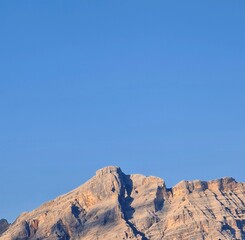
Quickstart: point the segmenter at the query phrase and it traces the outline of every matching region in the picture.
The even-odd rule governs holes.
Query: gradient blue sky
[[[28,211],[53,198],[78,186],[94,175],[96,170],[107,165],[119,165],[125,173],[141,173],[147,175],[156,175],[165,179],[169,187],[184,179],[209,179],[232,176],[241,181],[245,181],[244,171],[245,165],[245,32],[245,1],[209,0],[202,1],[190,0],[147,1],[143,0],[105,1],[83,1],[43,0],[13,1],[0,1],[0,162],[0,218],[4,217],[12,221],[23,211]]]

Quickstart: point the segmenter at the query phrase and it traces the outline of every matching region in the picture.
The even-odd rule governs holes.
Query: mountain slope
[[[20,215],[12,225],[0,235],[0,239],[7,240],[34,240],[48,239],[53,240],[57,239],[61,240],[72,239],[77,240],[81,239],[86,240],[106,239],[111,240],[115,239],[170,240],[180,239],[184,240],[197,239],[245,239],[245,188],[243,183],[237,183],[233,178],[224,178],[208,182],[202,181],[182,181],[171,189],[167,189],[163,180],[156,177],[146,177],[138,174],[126,175],[117,167],[108,167],[97,171],[95,177],[76,189],[70,192],[42,205],[34,211]]]

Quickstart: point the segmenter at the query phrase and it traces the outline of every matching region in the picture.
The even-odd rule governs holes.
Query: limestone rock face
[[[1,231],[2,225],[0,220],[0,240],[39,240],[43,239],[58,240],[111,240],[118,239],[149,240],[202,240],[245,239],[245,184],[236,182],[233,178],[224,178],[212,181],[182,181],[171,189],[167,189],[163,180],[152,176],[148,177],[136,174],[132,175],[126,175],[117,167],[107,167],[97,171],[95,177],[76,189],[70,192],[42,205],[34,211],[20,215],[12,225]]]

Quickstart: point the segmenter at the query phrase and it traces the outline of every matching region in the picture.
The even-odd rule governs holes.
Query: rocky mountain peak
[[[179,192],[181,192],[185,194],[189,194],[193,192],[202,192],[207,190],[214,191],[234,190],[236,188],[241,184],[239,183],[237,183],[235,179],[230,177],[224,177],[224,178],[208,181],[195,180],[193,181],[184,181],[184,180],[175,185],[172,190],[174,193]]]
[[[121,167],[113,166],[107,166],[109,167],[105,167],[96,171],[96,176],[102,176],[106,174],[112,173],[113,174],[121,174],[122,172],[120,168]]]
[[[111,166],[98,170],[95,176],[78,188],[70,192],[44,204],[31,212],[22,214],[10,227],[4,220],[0,220],[0,239],[9,240],[66,239],[77,240],[81,239],[88,240],[101,239],[105,240],[120,239],[164,240],[215,239],[245,239],[245,197],[244,184],[237,182],[232,178],[225,178],[209,181],[182,181],[172,188],[167,189],[164,180],[157,177],[134,174],[128,175],[122,172],[119,167]]]
[[[8,229],[9,225],[10,225],[6,219],[0,219],[0,235]]]

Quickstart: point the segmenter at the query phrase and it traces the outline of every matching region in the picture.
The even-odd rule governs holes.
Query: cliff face
[[[167,189],[163,180],[156,177],[147,177],[140,175],[125,175],[118,167],[107,167],[96,172],[96,176],[80,187],[51,201],[44,204],[32,212],[21,214],[12,225],[0,235],[1,240],[35,240],[40,239],[60,240],[73,239],[94,240],[99,239],[103,240],[126,239],[178,240],[221,239],[245,239],[245,188],[243,183],[237,183],[233,178],[225,178],[208,182],[202,181],[182,181],[171,189]]]

